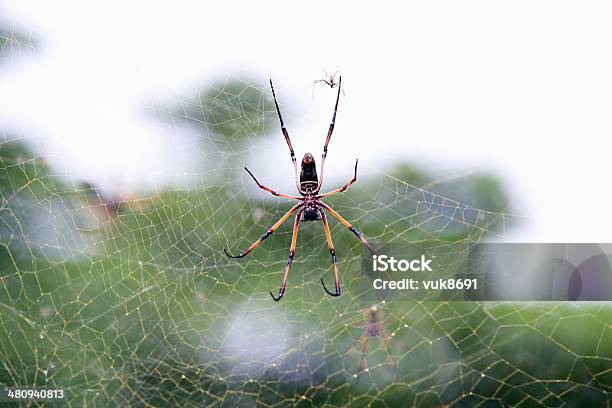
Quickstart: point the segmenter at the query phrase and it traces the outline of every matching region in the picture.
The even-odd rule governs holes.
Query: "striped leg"
[[[347,184],[342,187],[323,194],[316,197],[317,199],[321,199],[332,195],[341,192],[343,192],[357,180],[357,170],[358,160],[356,160],[354,175],[354,176]]]
[[[272,92],[275,105],[279,119],[281,127],[281,129],[289,149],[291,158],[293,165],[294,169],[295,179],[296,186],[299,192],[303,192],[300,187],[298,171],[297,167],[297,163],[293,147],[292,146],[287,129],[285,127],[278,104],[276,99],[275,92],[273,86],[271,78],[270,80],[270,84]]]
[[[332,241],[331,235],[328,224],[326,216],[322,211],[321,214],[329,250],[332,259],[332,263],[334,271],[335,285],[335,292],[330,292],[326,287],[324,283],[323,278],[321,278],[321,282],[326,293],[330,295],[335,297],[340,296],[341,292],[339,280],[339,276],[335,251]]]
[[[322,207],[328,211],[332,215],[336,218],[346,227],[358,237],[369,250],[373,253],[375,253],[375,250],[363,235],[362,233],[346,220],[339,214],[329,206],[321,202]]]
[[[303,198],[301,197],[278,193],[263,185],[259,183],[255,176],[251,173],[247,167],[245,167],[245,169],[253,179],[255,181],[259,188],[271,193],[272,195],[284,198],[296,200],[303,200]]]
[[[303,204],[299,203],[294,206],[276,223],[269,229],[256,241],[249,247],[236,256],[230,255],[224,247],[224,251],[227,256],[231,258],[241,258],[245,256],[250,252],[258,245],[276,231],[280,225],[284,222]]]
[[[288,262],[286,267],[285,272],[277,297],[275,297],[271,291],[270,294],[275,301],[281,300],[285,293],[288,276],[291,269],[292,264],[295,252],[296,243],[299,226],[300,216],[301,218],[301,211],[296,214],[294,223],[292,240],[289,255]]]
[[[330,141],[335,125],[336,116],[340,94],[341,88],[341,75],[339,78],[337,98],[335,104],[332,120],[329,127],[328,132],[324,146],[323,151],[321,165],[321,172],[319,184],[319,188],[316,192],[318,193],[319,190],[322,185],[323,181],[324,171],[324,165],[327,154],[328,149],[328,145]]]

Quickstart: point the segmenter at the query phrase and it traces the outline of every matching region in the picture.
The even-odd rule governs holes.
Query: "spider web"
[[[152,119],[198,135],[204,168],[190,185],[172,186],[157,193],[128,199],[115,198],[70,174],[57,174],[43,155],[21,135],[5,134],[0,146],[0,381],[5,386],[41,386],[65,389],[69,405],[236,406],[326,405],[377,406],[528,406],[611,405],[608,393],[612,383],[612,331],[610,311],[606,304],[409,301],[404,299],[381,300],[362,271],[360,242],[335,220],[330,221],[339,261],[344,295],[333,299],[324,294],[318,279],[333,281],[321,223],[302,224],[286,297],[279,304],[271,300],[267,290],[277,291],[286,262],[292,223],[288,222],[244,260],[228,260],[221,251],[226,246],[234,253],[248,246],[290,207],[290,203],[260,193],[242,169],[260,146],[275,138],[282,139],[269,93],[263,84],[231,78],[206,88],[192,98],[154,103],[146,108]],[[483,240],[501,240],[517,219],[509,213],[507,198],[495,177],[481,174],[462,174],[438,179],[407,163],[380,169],[362,162],[363,176],[347,191],[326,201],[358,226],[372,242],[385,243],[428,242],[465,252]],[[389,351],[385,352],[381,336],[371,336],[365,356],[366,368],[360,371],[361,346],[359,340],[367,328],[366,314],[373,306],[379,309]],[[283,101],[289,123],[292,116],[291,101]],[[334,142],[343,137],[337,129]]]

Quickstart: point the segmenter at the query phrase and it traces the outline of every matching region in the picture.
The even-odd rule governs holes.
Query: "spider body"
[[[366,332],[368,336],[373,337],[379,337],[384,330],[382,326],[383,317],[382,313],[378,307],[374,306],[368,310],[366,314],[367,324],[367,328]]]
[[[263,234],[259,239],[238,255],[232,256],[224,249],[226,255],[231,258],[241,258],[245,256],[264,240],[277,230],[291,215],[295,214],[292,238],[289,257],[282,282],[277,296],[270,294],[275,301],[279,301],[284,296],[288,277],[294,257],[299,225],[300,221],[315,221],[322,220],[329,250],[331,255],[335,281],[335,292],[328,291],[321,277],[321,282],[325,291],[330,295],[336,297],[341,295],[336,255],[327,221],[326,212],[336,218],[354,234],[358,237],[369,250],[374,253],[374,249],[360,232],[328,205],[323,203],[322,199],[337,193],[343,192],[357,180],[357,160],[356,162],[353,177],[345,186],[320,195],[320,191],[323,181],[324,165],[327,154],[329,141],[333,132],[341,88],[341,76],[337,86],[338,91],[331,123],[329,127],[326,140],[323,149],[320,171],[321,177],[318,177],[314,156],[310,153],[306,153],[301,162],[301,170],[298,175],[297,162],[293,148],[282,118],[271,79],[270,84],[283,135],[288,146],[294,169],[296,187],[300,196],[278,193],[259,183],[253,174],[245,166],[245,169],[259,187],[275,196],[298,201],[286,214]]]
[[[309,194],[314,193],[318,190],[319,183],[317,174],[316,169],[316,164],[313,155],[310,153],[306,153],[302,159],[300,176],[300,184],[301,190],[305,193]]]

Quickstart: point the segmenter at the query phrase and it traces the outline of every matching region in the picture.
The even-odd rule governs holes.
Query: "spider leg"
[[[357,375],[357,381],[359,380],[359,376],[366,368],[366,355],[368,346],[369,338],[368,334],[364,332],[364,334],[360,340],[362,347],[360,361],[358,371],[356,375]]]
[[[343,187],[336,189],[324,194],[316,196],[317,199],[319,199],[327,197],[337,193],[343,192],[357,180],[357,170],[358,160],[356,160],[355,166],[355,170],[353,178],[345,185]]]
[[[266,191],[271,193],[272,195],[289,199],[298,200],[303,200],[303,198],[301,197],[278,193],[263,185],[259,183],[255,176],[251,173],[247,167],[245,167],[245,169],[253,179],[255,181],[259,188]]]
[[[339,214],[329,206],[324,203],[320,202],[320,205],[325,209],[333,216],[338,219],[341,223],[357,236],[369,250],[373,253],[377,252],[376,251],[359,230],[358,230],[351,224],[346,220]]]
[[[315,85],[321,83],[327,84],[328,86],[330,85],[328,81],[324,79],[320,79],[313,81],[312,85]]]
[[[241,258],[245,256],[264,240],[266,239],[280,227],[280,225],[288,219],[303,203],[299,203],[294,206],[278,221],[270,228],[256,241],[250,246],[246,250],[242,251],[239,255],[236,256],[230,255],[225,247],[224,251],[227,256],[231,258]]]
[[[288,276],[291,269],[292,264],[295,252],[296,243],[299,226],[300,216],[301,218],[301,211],[296,215],[294,223],[292,240],[287,265],[285,269],[285,273],[277,297],[275,297],[271,291],[270,294],[275,301],[277,302],[281,300],[285,293]]]
[[[340,287],[339,278],[336,255],[335,250],[333,245],[328,223],[325,214],[321,212],[323,224],[330,253],[332,259],[332,263],[334,271],[335,285],[335,292],[330,292],[326,287],[324,283],[323,278],[321,278],[321,282],[326,293],[332,296],[336,297],[341,295],[341,291]]]
[[[392,371],[396,372],[396,364],[391,355],[389,347],[388,342],[391,337],[391,335],[387,330],[383,330],[382,336],[380,338],[380,346],[387,355],[385,361]]]
[[[270,80],[270,84],[277,113],[279,117],[281,128],[283,134],[289,149],[292,162],[293,163],[295,178],[296,187],[301,194],[302,191],[299,182],[299,178],[298,174],[297,163],[295,155],[289,136],[287,129],[285,127],[279,107],[276,99],[275,92],[273,86],[271,78]]]
[[[341,87],[341,76],[339,77],[337,97],[335,104],[332,120],[329,127],[327,136],[325,144],[323,150],[321,165],[321,175],[319,183],[319,187],[317,188],[316,193],[318,193],[323,182],[324,170],[324,165],[327,154],[328,146],[332,134],[334,129],[339,99],[340,95]]]

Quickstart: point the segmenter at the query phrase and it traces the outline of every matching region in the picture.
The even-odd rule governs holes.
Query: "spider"
[[[320,195],[324,172],[324,165],[328,149],[328,145],[334,129],[341,87],[341,76],[338,83],[338,92],[331,122],[328,129],[327,136],[323,149],[320,169],[321,173],[320,180],[317,176],[316,166],[314,156],[310,153],[305,154],[301,162],[301,170],[298,174],[296,157],[290,139],[289,134],[284,124],[271,79],[270,84],[277,113],[279,118],[281,129],[288,147],[294,170],[296,186],[300,196],[278,193],[260,183],[250,171],[245,166],[245,169],[259,187],[275,196],[297,201],[299,201],[257,240],[238,255],[233,256],[224,248],[225,254],[231,258],[241,258],[245,256],[280,227],[291,215],[295,213],[292,238],[288,260],[283,279],[277,297],[271,291],[270,294],[275,301],[281,300],[285,293],[287,281],[294,257],[299,224],[302,221],[317,221],[322,220],[334,271],[335,287],[334,293],[328,290],[322,278],[321,282],[326,293],[334,297],[341,296],[341,291],[337,263],[336,253],[333,245],[327,218],[325,213],[327,212],[337,219],[363,242],[366,247],[374,254],[374,249],[360,231],[329,206],[320,200],[337,193],[343,192],[357,180],[357,171],[358,159],[356,162],[352,179],[342,187]]]
[[[314,86],[318,84],[323,84],[328,86],[333,89],[335,87],[336,87],[340,88],[339,84],[335,80],[336,74],[337,76],[338,71],[337,71],[332,75],[326,74],[328,73],[324,70],[325,77],[324,79],[320,79],[313,81],[312,85],[313,87],[313,93],[314,91]],[[343,95],[345,95],[345,92],[343,88],[342,91]]]
[[[385,361],[392,372],[395,372],[396,365],[390,353],[388,342],[392,336],[384,326],[384,317],[383,312],[376,304],[366,310],[365,315],[367,322],[364,331],[360,336],[358,340],[361,346],[361,354],[358,371],[354,376],[358,382],[360,374],[366,369],[366,356],[368,352],[369,339],[378,337],[379,339],[380,348],[387,354]]]

